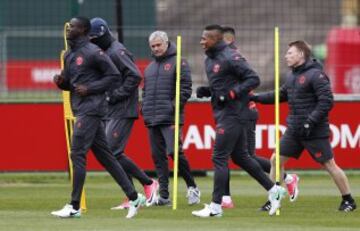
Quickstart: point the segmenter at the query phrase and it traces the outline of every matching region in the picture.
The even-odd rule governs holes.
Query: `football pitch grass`
[[[334,184],[327,175],[323,174],[300,172],[300,195],[296,203],[290,203],[287,196],[283,201],[280,216],[271,217],[265,212],[259,212],[258,208],[266,201],[266,192],[252,179],[248,175],[235,173],[231,178],[231,191],[236,207],[232,209],[225,210],[222,218],[199,218],[191,216],[191,211],[203,208],[203,203],[210,202],[212,187],[212,176],[202,177],[195,177],[202,194],[202,203],[194,206],[188,206],[185,196],[186,190],[184,182],[179,178],[178,210],[173,211],[171,207],[158,207],[142,208],[134,219],[125,219],[126,211],[111,211],[109,208],[119,203],[123,198],[123,193],[110,176],[104,173],[89,173],[86,182],[87,212],[83,214],[81,218],[62,219],[51,216],[49,212],[62,208],[69,199],[70,187],[66,173],[0,173],[0,230],[8,231],[17,230],[32,230],[36,231],[45,230],[49,231],[56,230],[67,231],[74,230],[78,231],[85,230],[152,230],[165,231],[185,230],[189,231],[198,230],[270,230],[283,231],[310,230],[315,231],[322,230],[331,231],[360,230],[360,214],[359,210],[349,213],[342,213],[337,211],[340,201],[339,194]],[[348,172],[353,194],[360,204],[360,172]],[[135,181],[137,189],[143,190]]]

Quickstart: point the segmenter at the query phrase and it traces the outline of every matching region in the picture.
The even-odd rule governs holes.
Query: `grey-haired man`
[[[168,187],[169,181],[168,156],[173,159],[174,153],[174,143],[175,85],[176,79],[176,48],[174,44],[170,42],[166,33],[162,31],[154,31],[149,38],[149,45],[154,59],[147,67],[144,74],[144,82],[142,112],[145,123],[148,129],[152,153],[152,157],[155,164],[160,186],[160,196],[157,205],[169,205],[170,203]],[[181,141],[180,139],[179,164],[179,172],[185,180],[188,188],[187,195],[189,204],[195,204],[200,202],[200,192],[197,187],[191,173],[189,164],[181,147]],[[181,120],[181,126],[184,120],[184,114],[183,110],[186,103],[192,92],[191,88],[192,84],[189,66],[186,60],[182,58],[181,65],[180,96]]]

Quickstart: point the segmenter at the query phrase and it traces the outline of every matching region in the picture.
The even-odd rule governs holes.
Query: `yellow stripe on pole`
[[[65,128],[66,140],[67,150],[67,154],[69,166],[69,172],[71,184],[73,184],[73,172],[71,156],[71,146],[74,123],[75,123],[75,118],[72,112],[70,102],[70,95],[69,91],[64,91],[62,92],[63,102],[64,116]],[[65,65],[64,60],[64,55],[66,51],[68,48],[68,44],[66,38],[66,29],[70,26],[69,23],[65,23],[64,26],[63,34],[64,42],[64,46],[65,50],[62,50],[60,56],[61,70],[63,70]],[[86,203],[85,193],[85,189],[83,189],[82,192],[80,204],[80,209],[81,207],[82,212],[86,212],[87,208]]]
[[[180,82],[181,74],[180,76],[181,70],[181,36],[177,36],[177,46],[176,67],[176,82],[175,103],[175,122],[174,143],[174,172],[173,193],[173,210],[177,210],[177,203],[178,183],[178,164],[179,142],[179,135],[180,103]]]
[[[279,67],[279,28],[275,26],[274,35],[274,47],[275,67],[274,66],[275,73],[275,142],[276,146],[275,150],[276,168],[276,183],[279,184],[280,182],[280,132],[279,128],[280,122],[280,107],[279,109],[280,100],[279,93],[280,93],[279,89],[280,84]],[[276,212],[276,215],[280,215],[280,211],[279,208]]]

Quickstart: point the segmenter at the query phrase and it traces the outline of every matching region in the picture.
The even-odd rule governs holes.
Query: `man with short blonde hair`
[[[289,114],[287,118],[287,129],[280,142],[280,160],[281,172],[284,173],[284,166],[289,158],[299,158],[304,150],[307,150],[315,161],[321,164],[328,172],[338,188],[342,196],[342,201],[338,209],[345,212],[349,212],[356,209],[356,205],[355,201],[351,195],[348,179],[343,171],[335,162],[329,139],[330,133],[329,120],[328,115],[334,104],[329,78],[324,72],[320,63],[315,59],[311,59],[311,47],[304,41],[299,40],[290,43],[285,58],[287,65],[291,70],[288,74],[285,82],[280,89],[280,102],[288,102],[289,106]],[[252,100],[266,104],[273,104],[275,100],[275,94],[274,91],[252,96]],[[273,154],[271,161],[272,166],[270,175],[275,179],[275,155]]]

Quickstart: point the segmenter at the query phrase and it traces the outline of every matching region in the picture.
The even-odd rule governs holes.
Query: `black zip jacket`
[[[248,115],[245,114],[248,109],[249,97],[248,95],[250,91],[254,89],[260,84],[260,80],[256,72],[252,69],[244,58],[235,50],[226,45],[226,43],[221,41],[213,47],[207,50],[206,53],[207,57],[205,61],[205,66],[207,75],[209,82],[210,90],[212,95],[211,100],[213,111],[216,123],[219,123],[228,119],[234,119],[246,122],[249,120]],[[236,98],[232,100],[228,100],[223,103],[218,100],[218,96],[228,95],[230,91],[234,91],[236,94]]]
[[[113,118],[138,118],[138,87],[141,81],[141,75],[139,70],[134,62],[134,57],[120,42],[113,40],[110,47],[105,51],[109,56],[122,75],[123,76],[114,82],[109,91],[111,98],[117,102],[109,105],[109,110],[108,117]]]
[[[144,80],[143,99],[142,112],[145,123],[146,126],[167,125],[173,125],[175,118],[175,101],[176,67],[176,48],[173,43],[169,43],[169,47],[163,56],[159,57],[153,56],[154,60],[147,67],[144,74]],[[184,118],[183,108],[185,104],[190,97],[192,92],[192,85],[190,69],[186,60],[182,59],[181,65],[180,94],[180,123],[183,124]]]
[[[311,122],[314,126],[310,134],[307,138],[309,139],[318,138],[327,138],[330,134],[328,115],[333,106],[333,95],[332,93],[329,79],[323,71],[320,63],[319,63],[314,59],[308,61],[302,65],[293,69],[287,76],[286,81],[280,88],[280,101],[283,102],[287,101],[289,106],[289,113],[287,120],[288,132],[295,136],[298,136],[298,132],[307,121]],[[257,101],[266,104],[273,104],[275,100],[275,95],[273,91],[272,92],[264,93],[257,95]]]
[[[64,82],[57,86],[63,90],[70,91],[71,108],[75,116],[87,115],[102,116],[106,115],[107,109],[107,103],[105,100],[105,92],[116,78],[120,78],[120,73],[107,55],[98,47],[90,42],[87,37],[82,37],[74,41],[70,41],[70,48],[66,53],[64,57],[65,65],[62,75],[64,76]],[[85,85],[88,90],[86,96],[81,96],[76,93],[74,88],[78,85]]]
[[[258,110],[254,101],[252,101],[248,103],[248,107],[244,110],[244,116],[249,119],[247,120],[254,121],[258,120],[259,116]],[[229,47],[239,52],[239,51],[237,47],[233,41],[232,43],[228,44]],[[253,92],[250,92],[250,94],[253,94]]]

